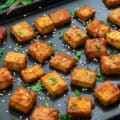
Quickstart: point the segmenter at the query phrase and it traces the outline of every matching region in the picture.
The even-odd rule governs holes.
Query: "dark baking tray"
[[[12,20],[6,23],[0,21],[0,24],[4,26],[8,29],[8,36],[4,43],[1,47],[4,47],[5,50],[2,59],[3,59],[7,51],[13,50],[17,43],[18,44],[22,46],[22,49],[18,52],[23,52],[27,54],[27,50],[28,46],[33,40],[32,41],[25,44],[19,44],[16,40],[10,33],[10,25],[18,22],[24,20],[28,21],[32,27],[34,19],[44,14],[47,14],[58,9],[62,8],[66,8],[70,10],[72,10],[83,5],[88,4],[97,10],[96,15],[95,17],[104,21],[105,22],[107,22],[107,14],[111,11],[107,9],[104,5],[102,1],[103,0],[73,0],[75,1],[70,1],[66,3],[65,3],[58,6],[47,7],[50,9],[47,9],[43,7],[42,10],[35,11],[34,13],[28,14],[25,16],[22,15],[19,19],[14,18],[14,20]],[[19,86],[23,84],[22,79],[19,74],[20,73],[13,72],[14,79],[14,83],[13,88],[8,89],[6,90],[0,91],[0,120],[9,120],[10,116],[14,116],[17,120],[27,120],[27,119],[31,113],[25,115],[13,109],[9,108],[8,103],[8,97],[9,99],[11,93]],[[59,31],[64,31],[69,28],[73,25],[78,25],[81,29],[85,30],[83,24],[78,20],[74,18],[73,17],[72,24],[64,26],[64,27],[57,29],[52,33],[46,36],[40,36],[37,32],[37,39],[42,39],[46,42],[52,41],[55,45],[54,48],[59,51],[75,56],[74,51],[76,50],[73,50],[66,45],[63,41],[59,39]],[[92,98],[96,105],[95,109],[92,112],[92,116],[90,119],[80,118],[78,119],[74,118],[71,120],[106,120],[111,118],[116,119],[114,120],[118,119],[113,117],[120,115],[120,107],[119,102],[118,102],[111,106],[106,108],[99,104],[98,100],[97,102],[93,97]],[[49,102],[52,106],[58,109],[61,113],[65,113],[66,111],[66,103],[68,96],[73,95],[75,95],[73,91],[74,87],[69,86],[69,90],[66,94],[62,96],[57,98],[53,98],[46,93],[48,92],[40,92],[42,93],[38,95],[37,103],[35,104],[42,104],[45,100]],[[84,48],[80,46],[79,50],[82,50],[82,55],[80,61],[78,62],[78,66],[85,68],[86,68],[88,65],[91,69],[100,71],[99,66],[99,61],[90,60],[84,56]],[[116,86],[120,79],[119,75],[115,76],[105,76],[105,78],[110,80],[116,84]],[[79,89],[81,93],[81,95],[88,95],[92,96],[92,91],[93,90],[85,90],[81,88],[77,87],[77,89]],[[51,72],[49,71],[54,70],[49,67],[48,61],[41,65],[46,72]],[[70,81],[70,74],[64,74],[60,72],[59,72],[65,79],[68,83],[69,85]],[[28,54],[28,60],[27,65],[33,65],[37,61],[33,60]],[[108,50],[114,49],[113,47],[107,46]],[[103,82],[97,81],[96,85],[98,85]],[[0,66],[2,66],[2,61],[1,59]],[[20,14],[20,12],[18,16],[16,15],[17,18]],[[118,120],[120,120],[119,116]],[[82,61],[82,63],[79,62]]]

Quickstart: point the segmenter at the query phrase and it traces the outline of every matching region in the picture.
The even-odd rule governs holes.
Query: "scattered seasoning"
[[[96,45],[96,49],[98,49],[98,50],[102,48],[100,47],[102,46]]]
[[[76,51],[76,58],[75,56],[76,61],[79,61],[80,58],[82,53],[81,51]]]
[[[63,31],[59,31],[59,35],[60,35],[59,39],[62,39],[63,37],[64,32]]]
[[[80,96],[80,91],[76,89],[74,89],[74,92],[76,96]]]
[[[55,83],[57,83],[57,82],[56,78],[52,77],[53,78],[48,79]]]
[[[17,43],[14,49],[16,51],[20,51],[22,49],[21,46],[20,47]]]
[[[60,116],[60,120],[71,120],[71,115],[65,114],[61,114]]]
[[[74,15],[77,9],[71,9],[73,10],[68,10],[68,12],[72,15]]]
[[[50,41],[49,44],[51,47],[54,47],[55,43],[54,45],[54,42]]]
[[[118,51],[116,50],[111,50],[110,52],[109,50],[109,55],[113,55],[118,53]]]
[[[0,48],[0,59],[1,59],[4,53],[4,48]]]
[[[103,81],[105,80],[105,77],[101,74],[103,73],[98,72],[97,75],[98,80]]]
[[[88,80],[89,78],[89,81],[93,80],[93,77],[90,73]]]
[[[10,119],[8,120],[15,120],[15,117],[14,116],[10,116]]]
[[[77,37],[81,38],[83,36],[81,34],[77,34]]]
[[[75,110],[76,108],[75,104],[74,106],[73,104],[70,108],[70,109]]]
[[[44,105],[48,107],[52,106],[49,104],[51,103],[49,103],[46,101],[44,101]]]

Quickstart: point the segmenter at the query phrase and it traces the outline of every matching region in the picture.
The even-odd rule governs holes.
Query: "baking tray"
[[[86,4],[90,4],[89,5],[97,10],[96,13],[95,18],[105,21],[103,22],[107,22],[107,16],[111,9],[109,10],[106,8],[102,1],[103,0],[75,0],[63,4],[46,8],[42,8],[42,10],[39,10],[23,16],[23,15],[18,19],[14,18],[14,20],[12,20],[6,23],[0,21],[0,24],[6,27],[8,31],[8,36],[4,43],[1,47],[4,47],[4,53],[0,63],[0,66],[2,66],[2,61],[7,51],[15,50],[16,45],[19,45],[23,48],[18,51],[28,54],[27,53],[27,49],[29,45],[33,42],[33,40],[25,44],[19,44],[16,40],[10,33],[10,25],[18,22],[24,20],[28,21],[32,27],[34,19],[45,14],[47,14],[51,12],[59,9],[64,8],[71,10],[72,10]],[[9,108],[8,104],[8,100],[11,94],[18,86],[23,85],[23,83],[22,79],[19,74],[20,73],[13,72],[14,80],[13,88],[10,88],[6,90],[0,91],[0,120],[10,120],[10,117],[13,116],[17,119],[14,120],[28,120],[29,117],[31,113],[30,113],[26,115],[19,112],[11,108]],[[92,113],[92,117],[89,119],[82,118],[76,119],[78,118],[73,118],[70,120],[106,120],[111,118],[120,120],[120,116],[117,118],[112,118],[119,115],[120,115],[120,106],[119,102],[118,102],[113,105],[109,107],[104,107],[97,101],[92,97],[92,91],[94,90],[86,90],[82,88],[77,87],[80,91],[81,92],[81,96],[86,95],[90,95],[95,103],[96,105],[95,109],[93,109]],[[69,28],[73,25],[77,25],[78,26],[85,31],[85,27],[80,21],[75,18],[73,18],[72,23],[61,28],[57,29],[52,33],[48,35],[40,36],[36,30],[37,35],[36,38],[38,39],[42,39],[46,42],[49,43],[51,40],[54,44],[54,48],[59,51],[75,56],[74,52],[76,51],[74,50],[73,50],[61,40],[58,38],[60,37],[59,33],[60,31],[64,31]],[[37,105],[43,104],[44,100],[50,103],[53,107],[58,109],[61,113],[65,113],[66,111],[66,103],[68,96],[73,95],[75,95],[73,91],[75,87],[72,87],[69,85],[69,91],[62,96],[56,98],[52,98],[46,91],[41,92],[37,97]],[[100,71],[99,66],[99,61],[91,60],[87,58],[86,57],[84,53],[84,47],[81,47],[78,49],[82,51],[82,55],[79,62],[76,64],[79,66],[85,68],[89,66],[90,69]],[[120,79],[120,78],[119,74],[115,76],[105,76],[106,79],[110,80],[116,84],[116,86]],[[48,61],[41,65],[46,72],[51,72],[49,71],[54,70],[49,67]],[[70,74],[64,74],[60,72],[59,72],[69,84],[70,83]],[[28,55],[28,60],[27,64],[28,66],[36,63],[38,63],[34,60]],[[116,49],[107,45],[108,50],[109,50]],[[103,82],[101,81],[97,81],[96,85],[98,85]]]

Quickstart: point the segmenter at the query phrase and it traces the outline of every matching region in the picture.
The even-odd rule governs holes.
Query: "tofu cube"
[[[30,120],[58,120],[59,118],[59,111],[54,108],[41,105],[37,106],[36,106],[30,118]]]
[[[91,18],[95,15],[95,10],[91,7],[87,5],[85,5],[76,10],[75,16],[80,18],[81,20],[86,21]]]
[[[52,55],[54,54],[54,50],[51,46],[47,44],[42,40],[38,40],[36,41],[29,46],[28,51],[31,56],[32,57],[39,62],[42,63],[46,60]]]
[[[65,9],[61,9],[50,13],[49,15],[56,27],[60,27],[66,24],[70,23],[72,18],[68,11]]]
[[[63,40],[73,48],[75,48],[73,49],[77,48],[84,43],[85,43],[85,42],[88,37],[86,33],[85,33],[80,29],[76,26],[73,26],[73,27],[64,32],[63,39]]]
[[[7,36],[7,29],[4,27],[0,26],[0,45]]]
[[[0,67],[0,90],[3,90],[7,88],[12,86],[13,84],[13,77],[10,73],[7,68],[2,67],[1,69]]]
[[[96,82],[97,74],[97,72],[95,71],[89,70],[82,68],[77,67],[75,68],[74,69],[71,74],[71,84],[77,86],[88,88],[93,88]]]
[[[52,20],[51,20],[49,16],[42,16],[40,17],[36,19],[35,18],[34,25],[35,27],[41,35],[44,35],[49,33],[53,31],[54,31],[54,24]]]
[[[35,38],[35,34],[32,28],[31,27],[28,23],[29,22],[23,21],[18,23],[17,23],[13,25],[11,25],[10,29],[11,33],[15,36],[18,42],[25,42],[30,40],[34,38]]]
[[[119,6],[120,4],[120,0],[103,0],[105,4],[108,8],[115,7]]]
[[[42,83],[43,85],[52,96],[55,97],[58,95],[62,95],[68,88],[67,82],[55,71],[51,71],[53,72],[48,73],[42,77],[41,78]]]
[[[72,57],[72,56],[59,52],[60,53],[55,53],[57,54],[53,57],[52,58],[50,61],[50,66],[59,70],[66,73],[67,72],[69,72],[72,68],[72,67],[76,65],[76,61],[75,58]]]
[[[94,37],[99,37],[100,38],[105,37],[106,33],[110,31],[110,27],[101,21],[97,19],[94,19],[93,21],[88,24],[86,28],[89,35],[93,36]]]
[[[88,57],[93,58],[99,58],[104,55],[107,55],[107,51],[106,44],[105,40],[102,38],[93,38],[95,39],[90,39],[86,41],[85,46],[85,52]]]
[[[27,57],[25,54],[17,52],[9,51],[8,51],[3,61],[3,66],[8,68],[9,69],[19,71],[25,68],[26,67]]]
[[[45,73],[43,69],[37,64],[36,65],[28,67],[28,68],[22,70],[21,73],[22,76],[24,81],[27,82],[33,82],[40,79],[40,77],[44,75]]]
[[[68,98],[67,109],[67,113],[75,117],[83,117],[87,118],[92,116],[92,101],[90,96],[81,96],[79,97],[75,96],[71,96]]]
[[[16,89],[12,94],[9,99],[9,106],[21,112],[26,113],[30,112],[30,111],[33,107],[34,103],[35,105],[36,99],[36,93],[32,91],[30,91],[24,88],[24,87],[20,87]]]
[[[101,57],[100,62],[102,73],[107,74],[105,75],[114,74],[120,74],[120,54],[116,54],[118,55],[103,56]]]
[[[108,106],[119,100],[120,92],[118,88],[110,81],[105,81],[105,82],[96,87],[93,94],[95,98],[99,100],[101,104],[102,103],[104,106]]]
[[[112,30],[112,31],[106,34],[106,42],[111,45],[118,49],[120,49],[120,31],[116,30]]]
[[[108,17],[108,21],[109,20],[114,24],[120,27],[120,8],[116,8],[118,9],[115,9],[109,13]]]

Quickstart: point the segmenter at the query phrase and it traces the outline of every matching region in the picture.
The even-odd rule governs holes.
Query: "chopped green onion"
[[[102,48],[100,47],[102,46],[96,45],[96,49],[98,49],[98,50]]]
[[[70,108],[70,109],[75,110],[76,108],[76,106],[72,105]]]
[[[65,114],[61,114],[60,116],[60,120],[71,120],[71,115]]]
[[[55,83],[57,83],[57,82],[56,78],[52,77],[53,78],[48,79]]]
[[[80,91],[76,89],[74,89],[74,92],[76,96],[80,96]]]

